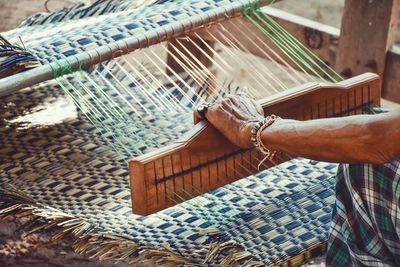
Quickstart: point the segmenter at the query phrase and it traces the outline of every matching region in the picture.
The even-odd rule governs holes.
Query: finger
[[[241,95],[241,99],[242,99],[246,106],[249,110],[253,110],[258,114],[262,116],[264,116],[264,111],[261,105],[256,102],[258,101],[254,101],[256,100],[247,96]]]
[[[197,110],[195,112],[194,110],[193,116],[193,120],[195,126],[197,124],[202,120],[204,119],[202,117]]]
[[[220,107],[225,111],[240,120],[246,120],[254,116],[256,117],[259,116],[253,106],[248,103],[245,103],[249,101],[246,97],[242,97],[238,95],[230,95],[222,101]]]
[[[222,102],[221,101],[218,105],[214,105],[208,108],[208,110],[205,114],[206,119],[210,122],[215,126],[217,126],[213,124],[216,124],[225,118],[228,113],[223,106]]]
[[[239,96],[239,97],[235,99],[235,106],[233,109],[233,113],[234,113],[236,117],[243,119],[247,119],[260,116],[260,114],[258,114],[258,111],[253,104],[253,100],[247,97],[243,96]]]
[[[219,104],[218,106],[222,108],[230,110],[228,109],[230,109],[235,105],[234,101],[234,97],[233,96],[229,96],[225,98],[224,98]]]
[[[265,114],[264,113],[263,107],[258,103],[254,100],[251,101],[251,102],[253,106],[257,111],[258,113],[264,117]]]

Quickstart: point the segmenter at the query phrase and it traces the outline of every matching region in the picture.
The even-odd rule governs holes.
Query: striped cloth
[[[400,266],[400,157],[390,163],[382,165],[341,165],[338,170],[336,189],[336,203],[333,211],[330,235],[328,241],[327,266]]]

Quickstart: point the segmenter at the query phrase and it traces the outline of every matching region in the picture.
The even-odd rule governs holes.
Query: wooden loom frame
[[[172,206],[182,201],[171,195],[172,191],[189,199],[201,192],[206,192],[244,177],[228,171],[222,174],[215,170],[210,170],[209,165],[221,161],[234,166],[239,157],[247,156],[247,161],[252,160],[256,162],[261,161],[261,154],[252,152],[243,152],[231,144],[214,129],[203,122],[195,127],[183,138],[171,145],[131,160],[129,164],[132,194],[133,213],[147,215]],[[273,113],[287,118],[300,119],[312,119],[332,116],[333,114],[337,116],[363,113],[360,109],[348,113],[341,107],[340,112],[335,112],[337,107],[332,108],[328,101],[333,101],[337,98],[347,97],[347,109],[353,109],[362,104],[379,106],[382,82],[379,77],[372,74],[367,74],[333,85],[309,84],[260,100],[267,115]],[[325,32],[296,23],[296,16],[267,7],[262,10],[279,22],[285,29],[289,29],[297,39],[308,45],[311,50],[331,66],[346,66],[342,74],[347,76],[348,63],[345,56],[337,59],[332,53],[332,44],[338,46],[338,32],[331,27],[321,27]],[[213,25],[206,30],[199,29],[198,34],[212,45],[213,40],[207,32],[216,33],[218,25]],[[311,114],[312,106],[326,109],[325,114]],[[235,23],[239,20],[248,26],[252,23],[239,17],[235,17],[228,20]],[[235,33],[235,28],[225,21],[219,22],[231,32]],[[197,189],[185,188],[184,179],[189,179]],[[346,41],[342,41],[338,50],[349,50],[349,46]],[[262,35],[260,41],[271,45],[270,39]],[[246,170],[254,174],[258,171],[251,166],[247,166]],[[303,117],[296,113],[287,113],[290,109],[303,112]],[[263,57],[256,49],[249,48],[251,53]],[[356,94],[360,90],[365,93],[359,93],[354,103],[351,94]],[[201,177],[208,174],[209,183],[205,183]],[[187,160],[193,154],[200,154],[196,159]],[[378,66],[370,70],[382,74]],[[324,46],[324,38],[328,38],[331,42]],[[227,177],[216,181],[211,180],[219,177]],[[345,33],[349,24],[345,24],[343,32]],[[178,67],[170,58],[169,63]],[[389,23],[393,21],[393,16],[389,16]],[[309,20],[303,20],[302,24],[308,24]],[[378,57],[383,53],[376,53],[372,55]],[[362,68],[357,68],[360,73],[364,72]],[[368,86],[368,94],[363,90]],[[310,42],[316,37],[316,43]],[[305,103],[299,104],[301,98]],[[385,45],[391,40],[386,40]],[[328,113],[331,108],[333,113]],[[184,192],[178,188],[184,188]],[[209,62],[205,62],[206,67]]]
[[[247,163],[253,161],[259,162],[263,156],[255,149],[245,151],[233,145],[214,128],[204,121],[195,126],[182,138],[173,144],[138,157],[129,162],[133,210],[135,214],[147,215],[177,204],[170,200],[175,197],[173,192],[182,193],[182,188],[194,195],[200,195],[194,190],[184,183],[184,179],[190,179],[197,188],[209,191],[244,177],[238,173],[231,172],[226,166],[231,166],[235,169],[235,164],[246,165],[247,175],[260,171]],[[275,95],[259,100],[266,114],[273,113],[283,117],[303,120],[346,115],[362,114],[364,106],[380,106],[380,79],[376,74],[368,73],[332,85],[323,85],[316,83],[309,83]],[[262,169],[272,166],[264,165]],[[202,175],[208,178],[202,180]]]
[[[367,72],[377,73],[382,78],[383,98],[400,103],[400,76],[399,72],[400,66],[400,47],[393,47],[394,40],[400,6],[400,0],[365,1],[361,0],[346,0],[341,29],[336,28],[326,25],[270,7],[265,7],[261,9],[271,16],[280,24],[330,66],[334,67],[339,72],[349,77]],[[165,35],[169,38],[175,36],[174,27],[189,30],[191,26],[196,27],[211,19],[205,17],[190,22],[190,26],[186,25],[172,24],[165,29],[159,29],[160,31],[148,36],[144,34],[123,40],[117,41],[109,45],[78,54],[77,58],[72,56],[68,57],[68,62],[64,60],[59,60],[58,64],[54,63],[38,67],[0,80],[0,96],[16,91],[53,78],[53,69],[58,69],[60,65],[69,67],[73,70],[78,69],[78,57],[84,69],[89,69],[92,65],[112,57],[112,53],[119,51],[123,54],[131,52],[136,49],[142,47],[145,43],[152,44],[156,43],[159,36]],[[239,0],[237,6],[229,11],[229,16],[243,9]],[[226,10],[221,10],[212,15],[215,19],[224,20],[222,15]],[[260,0],[261,6],[268,3],[272,0]],[[248,2],[253,0],[241,1],[247,6],[251,5]],[[368,50],[359,49],[360,44]]]

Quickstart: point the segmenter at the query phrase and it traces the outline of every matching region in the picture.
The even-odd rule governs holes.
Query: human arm
[[[261,133],[262,142],[267,148],[288,153],[292,155],[324,161],[343,163],[369,163],[380,164],[392,161],[395,157],[400,155],[400,109],[391,112],[374,115],[360,115],[338,118],[333,118],[303,121],[279,119]],[[261,108],[252,100],[244,96],[232,96],[209,108],[205,118],[231,141],[241,147],[251,147],[251,129],[255,121],[259,120],[263,115]]]

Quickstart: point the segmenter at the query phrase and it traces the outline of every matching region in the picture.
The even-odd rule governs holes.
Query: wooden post
[[[373,72],[383,77],[385,69],[387,52],[393,44],[397,27],[397,20],[400,0],[346,0],[344,10],[342,21],[341,33],[337,55],[336,70],[346,78],[351,77],[366,72]]]
[[[400,103],[400,47],[395,46],[392,49],[388,51],[384,80],[382,91],[382,95],[385,99],[399,103]]]

